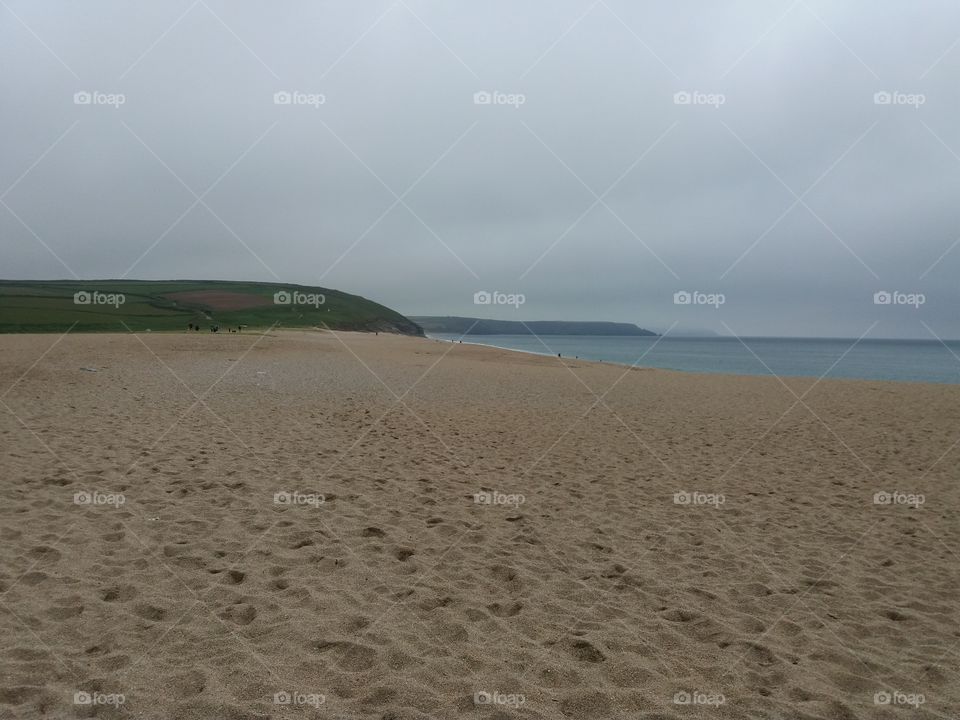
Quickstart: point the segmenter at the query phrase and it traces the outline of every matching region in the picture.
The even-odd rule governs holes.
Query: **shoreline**
[[[960,382],[938,382],[926,380],[850,377],[837,376],[797,375],[789,374],[779,375],[772,372],[758,373],[746,373],[694,370],[629,363],[612,360],[599,360],[567,355],[558,356],[550,353],[507,347],[474,341],[460,341],[425,334],[424,339],[447,343],[467,345],[474,347],[482,347],[546,358],[551,358],[616,367],[627,368],[633,370],[654,371],[711,377],[762,378],[778,380],[782,382],[789,380],[807,380],[821,382],[893,383],[899,385],[927,385],[939,387],[960,387]],[[788,340],[805,340],[808,338],[781,338]],[[529,335],[518,335],[514,337],[534,337]],[[937,345],[937,341],[931,341],[931,345]],[[702,338],[710,341],[715,338]],[[596,337],[594,336],[576,336],[580,337]],[[732,341],[737,338],[727,338]]]

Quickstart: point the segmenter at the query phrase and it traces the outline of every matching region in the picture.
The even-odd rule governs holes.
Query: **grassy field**
[[[143,331],[186,330],[189,324],[199,325],[203,332],[218,324],[222,331],[244,325],[250,328],[281,327],[328,327],[335,330],[375,331],[421,334],[419,326],[388,308],[358,296],[324,288],[274,283],[182,280],[172,281],[111,280],[77,281],[20,281],[0,280],[0,332],[65,332],[73,326],[73,331]]]

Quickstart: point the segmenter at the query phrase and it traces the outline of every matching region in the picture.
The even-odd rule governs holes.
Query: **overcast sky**
[[[655,3],[629,0],[297,2],[267,3],[238,0],[171,0],[149,3],[4,0],[0,7],[0,229],[3,278],[189,278],[279,280],[356,292],[408,314],[452,314],[521,319],[618,320],[660,330],[703,328],[740,334],[960,338],[960,113],[960,6],[954,0],[887,3],[771,0]],[[474,304],[475,291],[524,294],[523,306]],[[687,306],[673,301],[679,291],[704,293]],[[905,293],[886,306],[873,300],[880,291]]]

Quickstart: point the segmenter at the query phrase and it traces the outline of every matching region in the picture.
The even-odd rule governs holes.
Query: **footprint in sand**
[[[522,587],[522,583],[515,569],[504,565],[496,565],[491,567],[491,573],[496,580],[500,582],[511,592],[518,592]]]
[[[371,624],[371,619],[365,616],[356,616],[347,620],[343,625],[345,631],[350,634],[354,634],[363,630]]]
[[[84,610],[83,604],[78,603],[69,605],[54,607],[47,610],[46,614],[53,619],[58,620],[66,620],[81,615]]]
[[[37,662],[45,659],[50,655],[50,651],[23,647],[14,647],[6,654],[15,660],[25,662]]]
[[[115,671],[120,670],[130,665],[131,661],[130,655],[122,654],[118,654],[101,659],[97,663],[98,667],[110,671]]]
[[[376,653],[374,649],[363,645],[344,641],[317,641],[312,644],[312,649],[316,652],[323,654],[330,654],[332,660],[339,668],[351,672],[359,672],[372,669],[376,658]]]
[[[674,608],[662,614],[663,618],[672,622],[684,623],[693,621],[702,617],[699,613],[679,608]]]
[[[506,604],[493,603],[486,606],[490,613],[497,617],[505,618],[508,617],[513,617],[520,613],[523,607],[522,603],[518,602],[514,602]]]
[[[228,584],[237,585],[241,584],[244,582],[246,575],[244,572],[237,570],[229,570],[225,575],[224,582]]]
[[[592,663],[599,663],[605,661],[605,655],[589,641],[583,640],[576,640],[570,644],[569,652],[577,661]]]
[[[165,609],[149,604],[139,604],[134,607],[134,614],[146,620],[157,621],[163,621],[167,616],[167,612]]]
[[[49,578],[47,574],[41,571],[33,571],[23,575],[20,579],[20,583],[29,586],[34,586],[43,582]]]
[[[424,610],[430,611],[447,606],[451,603],[452,599],[448,596],[444,596],[442,597],[427,598],[422,600],[418,603],[418,607]]]
[[[221,618],[242,626],[249,625],[257,616],[257,609],[251,605],[239,601],[234,604],[223,609],[218,615]]]
[[[55,562],[61,559],[61,553],[53,547],[42,545],[33,548],[29,551],[29,555],[35,560],[45,562]]]
[[[99,595],[101,599],[106,602],[126,602],[131,600],[137,596],[138,592],[135,586],[127,584],[116,585],[105,588],[100,591]]]

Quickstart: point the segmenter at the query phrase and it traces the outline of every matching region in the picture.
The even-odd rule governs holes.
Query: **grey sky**
[[[748,334],[872,336],[960,337],[960,245],[960,135],[957,82],[960,71],[960,5],[945,0],[904,3],[790,1],[637,3],[625,0],[526,2],[288,2],[273,4],[228,0],[75,3],[0,2],[0,235],[3,239],[3,278],[97,277],[255,279],[317,284],[362,294],[408,314],[457,314],[504,318],[625,320],[655,329],[697,327]],[[473,305],[477,290],[525,294],[524,307]],[[722,307],[674,305],[675,291],[724,293]],[[924,293],[922,307],[873,304],[875,291]],[[75,104],[77,92],[122,93],[124,105],[96,104]],[[475,104],[475,92],[522,94],[523,105]],[[323,95],[324,104],[275,104],[275,92]],[[875,92],[898,93],[890,104],[876,104]],[[691,104],[676,104],[677,92],[698,93]]]

